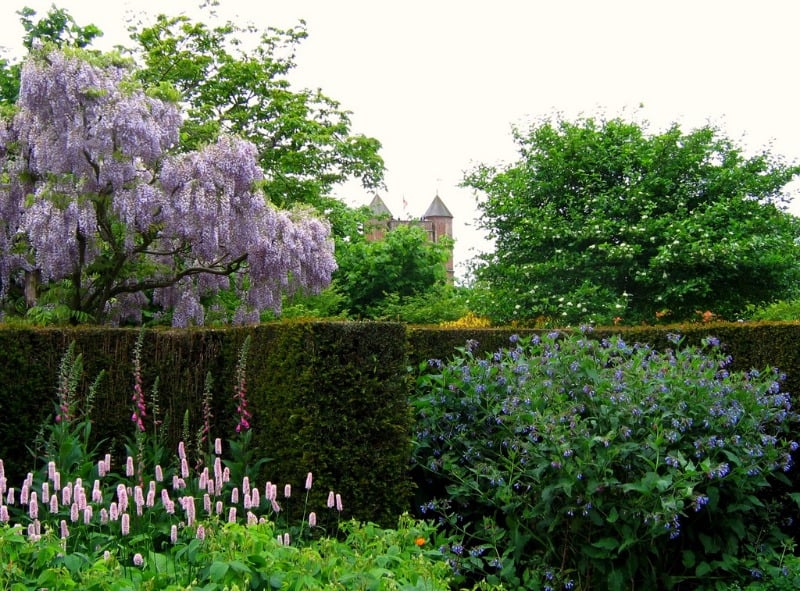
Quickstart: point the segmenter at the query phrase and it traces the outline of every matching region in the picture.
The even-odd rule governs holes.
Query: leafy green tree
[[[266,175],[265,191],[275,205],[286,206],[299,202],[311,205],[322,211],[334,209],[341,211],[341,202],[329,198],[332,187],[351,179],[360,179],[366,189],[382,187],[384,164],[379,154],[380,144],[376,139],[352,133],[350,115],[338,102],[317,90],[293,90],[287,77],[294,66],[297,46],[307,35],[304,22],[285,30],[270,28],[261,33],[252,26],[243,27],[230,22],[214,27],[190,20],[187,16],[171,17],[161,14],[152,26],[132,31],[132,39],[139,45],[134,53],[141,62],[138,78],[149,88],[168,83],[179,89],[186,104],[187,117],[182,130],[181,141],[184,149],[195,149],[223,132],[236,134],[257,145],[261,166]],[[246,41],[257,41],[251,48]]]
[[[373,241],[363,239],[337,244],[337,261],[339,268],[334,274],[333,282],[339,292],[344,296],[347,309],[350,314],[359,317],[375,318],[385,316],[383,308],[387,305],[396,306],[405,299],[420,295],[447,283],[446,261],[449,255],[449,245],[444,241],[437,243],[430,242],[424,229],[416,226],[401,225],[386,233],[384,239]]]
[[[95,25],[79,26],[74,19],[68,12],[53,5],[44,17],[35,21],[36,11],[26,6],[16,13],[20,15],[20,21],[25,31],[23,42],[24,47],[30,50],[35,42],[48,43],[63,47],[85,48],[91,44],[96,37],[102,36],[102,32]],[[20,64],[11,62],[6,59],[0,59],[0,105],[7,109],[16,103],[19,94]]]
[[[494,252],[478,257],[474,270],[476,293],[491,294],[480,301],[480,311],[498,321],[545,319],[564,323],[621,321],[627,323],[696,318],[697,311],[711,311],[719,317],[733,319],[749,306],[790,298],[797,291],[800,254],[798,219],[786,212],[784,188],[800,171],[767,151],[747,157],[741,148],[710,124],[686,133],[676,123],[661,133],[649,134],[645,125],[616,119],[604,120],[588,117],[573,121],[548,117],[524,129],[514,129],[520,159],[502,168],[480,165],[466,174],[462,184],[486,195],[480,203],[481,224],[495,244]]]

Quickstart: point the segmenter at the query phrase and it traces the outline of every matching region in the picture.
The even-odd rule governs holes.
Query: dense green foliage
[[[38,443],[35,468],[19,483],[10,478],[0,462],[0,588],[21,591],[28,589],[274,589],[279,588],[448,590],[452,572],[433,543],[436,531],[431,524],[411,519],[407,513],[395,516],[391,528],[341,518],[348,494],[326,489],[322,495],[311,495],[318,485],[313,471],[280,487],[247,471],[249,430],[239,428],[228,443],[201,428],[199,435],[210,438],[208,453],[192,454],[182,440],[175,452],[166,453],[157,434],[141,428],[159,413],[149,398],[146,405],[140,381],[135,378],[129,454],[122,462],[89,446],[93,396],[82,396],[78,388],[83,372],[82,359],[71,344],[60,363],[56,405]],[[244,394],[247,339],[240,350],[235,389]],[[240,419],[244,397],[238,397]],[[141,335],[135,357],[140,356]]]
[[[749,306],[792,297],[797,291],[800,254],[798,219],[782,210],[782,188],[800,171],[800,167],[787,165],[768,151],[750,157],[712,125],[685,132],[676,124],[661,133],[649,133],[646,126],[618,119],[581,118],[573,122],[554,117],[515,131],[520,160],[504,167],[478,166],[465,177],[464,184],[486,196],[479,204],[482,224],[495,242],[495,251],[480,258],[475,269],[477,291],[483,294],[478,309],[498,322],[549,318],[563,326],[583,322],[609,323],[618,316],[623,323],[654,322],[659,317],[672,321],[690,319],[699,311],[709,310],[726,319],[736,320]]]
[[[328,487],[350,491],[343,516],[390,526],[409,501],[411,484],[406,475],[411,418],[407,404],[407,384],[404,326],[396,323],[265,323],[243,329],[146,330],[137,372],[134,362],[139,330],[92,328],[58,329],[4,328],[0,334],[0,449],[10,483],[24,478],[29,451],[40,425],[52,423],[52,405],[61,356],[73,339],[76,353],[82,355],[84,370],[79,386],[84,393],[99,374],[105,371],[93,401],[91,441],[119,461],[125,458],[131,426],[130,401],[139,378],[149,411],[146,423],[148,433],[158,432],[165,449],[174,450],[181,439],[193,451],[198,429],[206,424],[205,411],[210,412],[210,430],[221,437],[233,433],[238,421],[233,393],[241,343],[250,335],[246,389],[253,432],[251,448],[264,458],[271,458],[266,476],[286,482],[300,480],[312,465],[323,495]]]
[[[375,241],[359,240],[337,244],[337,262],[340,267],[334,275],[333,281],[338,291],[344,295],[344,302],[349,313],[355,317],[379,318],[391,313],[392,307],[408,298],[433,292],[445,285],[447,278],[445,264],[450,252],[450,244],[443,241],[436,243],[429,241],[425,229],[415,226],[401,225],[386,233],[383,239]]]
[[[266,173],[265,192],[274,203],[283,207],[298,203],[309,204],[321,211],[333,209],[340,213],[346,208],[340,201],[328,198],[331,188],[351,178],[360,179],[366,188],[381,187],[384,165],[378,153],[380,142],[351,132],[349,114],[338,102],[318,91],[292,89],[286,75],[295,67],[294,56],[298,45],[307,35],[303,22],[288,30],[269,28],[263,32],[251,27],[242,27],[230,22],[215,26],[193,21],[185,16],[171,17],[161,14],[153,25],[131,33],[137,45],[132,51],[142,65],[137,76],[149,88],[168,83],[178,88],[187,107],[187,117],[182,130],[182,146],[193,149],[216,138],[219,133],[233,133],[250,141],[258,147],[260,165]]]
[[[621,337],[595,340],[591,334],[550,334],[523,339],[512,336],[510,345],[483,356],[474,355],[472,342],[447,364],[435,359],[422,366],[414,401],[417,411],[414,462],[419,472],[421,515],[440,518],[462,540],[449,548],[452,563],[466,575],[503,583],[514,589],[636,589],[723,588],[726,583],[746,583],[761,574],[761,563],[778,564],[784,551],[793,549],[792,538],[780,529],[787,501],[768,494],[775,483],[788,483],[798,421],[778,370],[734,372],[717,339],[708,336],[700,347],[684,346],[677,335],[671,335],[672,347],[659,351],[647,345],[629,345]]]

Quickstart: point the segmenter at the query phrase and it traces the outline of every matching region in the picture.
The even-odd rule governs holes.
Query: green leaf
[[[708,562],[702,561],[697,566],[695,570],[695,574],[698,578],[702,578],[712,571],[712,567]]]
[[[229,563],[218,561],[214,561],[209,567],[209,576],[212,581],[217,582],[222,581],[225,577],[229,569]]]
[[[619,514],[616,508],[617,507],[612,507],[609,512],[606,518],[606,521],[613,524],[614,523],[618,520],[619,516]]]
[[[622,571],[614,569],[610,572],[607,579],[608,583],[608,591],[621,591],[626,588],[626,582],[625,577]]]
[[[592,546],[608,550],[615,550],[619,545],[619,541],[615,538],[610,537],[606,537],[598,540],[592,543]]]

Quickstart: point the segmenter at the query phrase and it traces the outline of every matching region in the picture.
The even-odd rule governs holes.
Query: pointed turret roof
[[[435,197],[422,218],[443,217],[453,218],[453,216],[437,193]]]
[[[380,196],[376,194],[371,202],[369,206],[370,209],[375,215],[380,216],[387,215],[392,218],[392,214]]]

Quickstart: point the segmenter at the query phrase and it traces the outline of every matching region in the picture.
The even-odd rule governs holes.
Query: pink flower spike
[[[123,483],[118,484],[116,489],[119,509],[121,513],[127,510],[128,504],[128,499],[127,488]]]
[[[128,456],[126,460],[126,477],[130,477],[134,476],[134,462],[132,457]]]
[[[305,490],[309,490],[312,486],[313,478],[312,472],[308,472],[305,483]]]
[[[163,474],[163,470],[160,464],[155,466],[155,480],[159,482],[162,482],[164,478]]]
[[[184,460],[186,459],[185,446],[183,441],[180,441],[178,445],[178,451],[179,459]]]
[[[173,524],[171,527],[170,534],[170,539],[172,544],[176,544],[178,540],[178,530],[177,525]]]
[[[65,539],[69,537],[69,530],[66,522],[67,521],[62,519],[60,523],[60,535],[61,539]]]
[[[338,492],[335,496],[336,503],[336,507],[337,511],[341,512],[343,510],[343,506],[341,496]]]
[[[214,444],[214,450],[215,454],[219,456],[220,455],[222,454],[222,442],[221,438],[216,438]]]
[[[121,517],[121,535],[126,536],[130,533],[130,515],[127,513],[123,513]]]
[[[36,520],[38,517],[38,503],[37,492],[33,491],[29,493],[29,508],[28,512],[31,519]]]
[[[287,483],[285,486],[284,491],[284,497],[286,498],[290,498],[291,496],[291,484]]]
[[[315,512],[310,512],[308,518],[309,528],[310,526],[312,528],[316,526],[317,522],[317,517]]]
[[[328,496],[327,503],[327,507],[332,509],[335,505],[335,496],[333,491],[330,491]]]
[[[143,566],[144,562],[144,561],[143,557],[141,553],[136,553],[133,558],[133,562],[134,566],[139,567]]]

